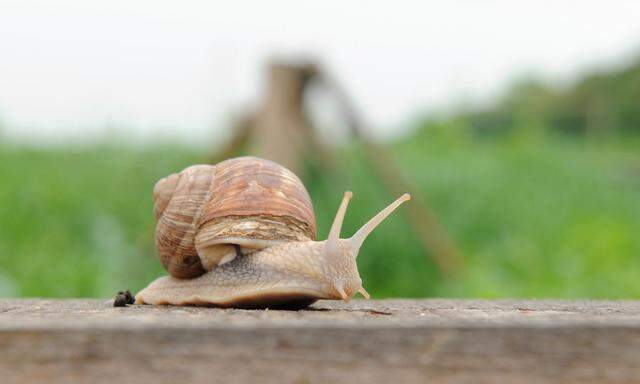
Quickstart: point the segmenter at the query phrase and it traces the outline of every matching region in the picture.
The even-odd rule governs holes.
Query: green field
[[[423,131],[410,139],[398,142],[391,147],[394,158],[407,177],[417,184],[416,194],[421,194],[463,253],[466,265],[455,278],[442,279],[428,254],[423,252],[402,211],[374,232],[361,251],[358,261],[365,286],[374,297],[403,296],[498,297],[549,297],[640,298],[640,141],[597,142],[563,138],[521,138],[481,139],[466,135]],[[0,296],[110,296],[123,287],[137,290],[164,271],[154,256],[151,190],[157,179],[206,158],[206,154],[189,148],[160,145],[138,149],[109,145],[75,148],[41,149],[0,145]],[[357,144],[340,151],[340,159],[350,176],[337,181],[317,174],[306,181],[314,201],[321,239],[325,236],[344,189],[355,191],[342,234],[348,235],[393,198],[380,186]]]

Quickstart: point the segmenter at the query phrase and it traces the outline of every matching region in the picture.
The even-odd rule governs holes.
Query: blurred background
[[[366,287],[374,297],[404,296],[485,297],[640,298],[640,3],[633,1],[502,1],[416,2],[324,1],[313,5],[293,0],[265,2],[59,1],[0,1],[0,296],[107,297],[124,288],[139,289],[165,271],[155,257],[151,192],[157,179],[196,163],[213,163],[231,155],[254,154],[280,161],[296,171],[306,184],[314,202],[320,238],[324,238],[344,190],[355,191],[342,234],[348,235],[401,192],[411,192],[415,198],[369,237],[357,260]]]

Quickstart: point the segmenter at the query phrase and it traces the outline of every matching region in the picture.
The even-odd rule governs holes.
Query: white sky
[[[261,92],[263,63],[271,56],[305,54],[320,58],[356,99],[375,135],[389,135],[400,131],[406,120],[419,111],[443,109],[461,100],[489,101],[513,78],[524,73],[539,74],[556,83],[569,80],[582,70],[630,58],[640,47],[640,1],[391,1],[232,1],[54,1],[0,0],[0,118],[3,134],[14,140],[44,142],[74,142],[98,139],[114,131],[136,143],[155,138],[169,138],[191,143],[213,140],[226,127],[232,113],[254,101]]]

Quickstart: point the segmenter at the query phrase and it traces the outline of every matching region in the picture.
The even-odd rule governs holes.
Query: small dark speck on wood
[[[118,292],[114,300],[113,306],[116,307],[126,307],[126,305],[130,305],[134,304],[135,300],[129,289],[126,289],[128,290]]]

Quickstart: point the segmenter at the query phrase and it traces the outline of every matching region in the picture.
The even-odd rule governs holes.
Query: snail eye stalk
[[[340,235],[341,229],[346,212],[349,202],[353,195],[352,191],[346,191],[344,195],[335,217],[330,230],[326,244],[326,250],[327,254],[332,255],[336,255],[339,251],[339,245]]]
[[[411,199],[411,194],[405,193],[388,206],[381,211],[360,228],[349,240],[350,248],[357,253],[368,235],[398,207],[403,203]]]

